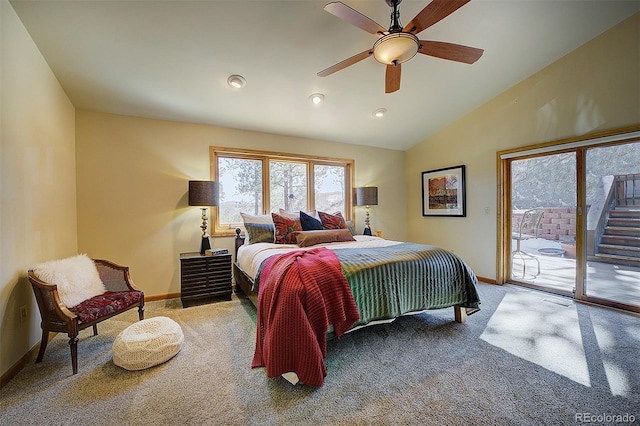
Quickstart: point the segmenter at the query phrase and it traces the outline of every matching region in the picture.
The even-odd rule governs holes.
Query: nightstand
[[[181,299],[183,307],[187,307],[191,302],[222,296],[227,300],[231,300],[232,290],[232,258],[231,254],[208,255],[202,255],[198,252],[180,253],[181,273]]]

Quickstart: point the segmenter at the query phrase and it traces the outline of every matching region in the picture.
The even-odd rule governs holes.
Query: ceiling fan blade
[[[318,76],[323,77],[327,76],[345,68],[367,58],[373,54],[373,50],[369,49],[344,60],[317,73]]]
[[[403,30],[405,32],[409,32],[416,34],[433,25],[451,14],[470,1],[471,0],[433,0],[406,25]]]
[[[401,64],[397,63],[399,64],[393,65],[387,65],[386,69],[385,82],[385,93],[392,93],[400,89],[401,71]]]
[[[419,48],[418,52],[423,54],[440,58],[469,64],[475,63],[483,54],[484,50],[476,48],[455,44],[445,42],[420,40],[421,47]]]
[[[388,31],[377,23],[354,9],[341,2],[337,1],[338,2],[332,2],[325,5],[324,10],[349,23],[375,35],[381,36]]]

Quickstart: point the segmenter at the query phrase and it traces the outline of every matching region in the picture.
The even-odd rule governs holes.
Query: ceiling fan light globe
[[[414,57],[419,49],[419,40],[414,34],[405,32],[397,32],[388,34],[378,39],[373,46],[373,54],[375,59],[379,62],[387,65],[403,63]]]

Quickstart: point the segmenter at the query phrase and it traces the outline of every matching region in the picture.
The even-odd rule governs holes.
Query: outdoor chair
[[[66,306],[62,301],[65,297],[64,291],[60,294],[57,283],[44,281],[37,276],[43,276],[38,268],[45,264],[39,265],[28,271],[28,278],[32,285],[41,317],[42,338],[36,363],[42,362],[47,345],[50,332],[62,332],[68,334],[70,347],[73,375],[78,373],[77,354],[78,332],[86,328],[93,327],[93,336],[97,335],[97,324],[116,315],[131,309],[137,307],[139,320],[144,320],[144,293],[136,288],[131,280],[128,267],[118,265],[106,260],[93,259],[89,264],[93,274],[96,271],[107,292],[98,294],[70,307]],[[59,269],[48,275],[57,277],[58,283],[66,288],[73,279],[60,273]],[[60,261],[48,262],[48,264],[72,260],[72,258]],[[78,272],[78,267],[68,272]]]
[[[521,247],[521,241],[534,238],[538,238],[538,232],[542,218],[544,214],[544,209],[535,208],[535,209],[526,210],[517,226],[512,234],[512,239],[516,241],[516,248],[512,253],[512,262],[517,256],[523,261],[523,267],[522,278],[525,279],[526,269],[526,259],[533,259],[536,263],[538,272],[532,275],[533,278],[537,277],[540,273],[540,264],[539,259],[535,256],[522,250]]]

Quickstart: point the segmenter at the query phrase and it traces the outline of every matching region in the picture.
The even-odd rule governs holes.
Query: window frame
[[[350,159],[336,158],[256,150],[224,147],[210,146],[210,174],[212,180],[219,181],[218,158],[230,158],[254,160],[258,160],[262,162],[262,214],[268,214],[270,210],[270,201],[269,162],[273,160],[278,161],[288,161],[306,164],[307,178],[307,210],[315,209],[315,165],[342,166],[345,170],[345,220],[353,220],[353,197],[355,160]],[[233,223],[228,226],[221,226],[219,219],[219,206],[213,206],[211,210],[211,236],[226,236],[235,235],[235,229],[243,223]]]

